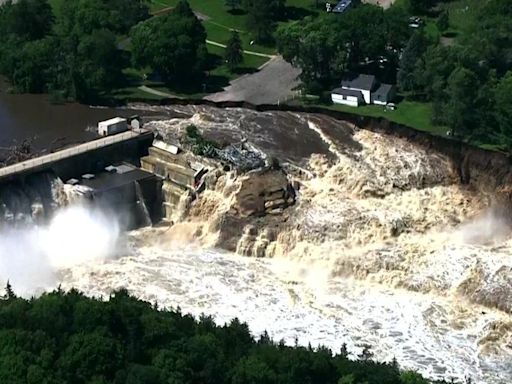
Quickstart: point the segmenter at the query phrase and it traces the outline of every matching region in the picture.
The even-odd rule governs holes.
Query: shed
[[[102,136],[106,136],[126,131],[128,128],[127,120],[125,118],[118,117],[107,120],[99,122],[98,125],[98,134]]]
[[[382,83],[371,95],[373,104],[385,105],[393,101],[395,97],[396,91],[395,87],[390,84],[386,84]]]

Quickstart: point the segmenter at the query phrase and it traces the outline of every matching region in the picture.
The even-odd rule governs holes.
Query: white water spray
[[[102,212],[86,206],[71,206],[58,211],[48,225],[44,226],[13,230],[5,230],[0,232],[0,282],[4,283],[9,279],[18,294],[28,295],[48,289],[53,289],[58,281],[58,269],[67,268],[87,263],[97,263],[108,259],[114,255],[119,234],[119,226],[116,219]]]

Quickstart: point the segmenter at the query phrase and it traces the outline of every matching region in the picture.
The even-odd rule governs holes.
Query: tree
[[[509,71],[499,82],[496,88],[495,94],[496,108],[496,119],[499,126],[501,139],[509,153],[512,152],[512,75],[512,71]]]
[[[150,19],[137,25],[132,31],[131,35],[132,41],[132,57],[135,65],[140,68],[150,67],[161,76],[166,82],[185,83],[198,80],[201,76],[206,63],[207,53],[205,44],[206,34],[203,26],[193,13],[187,2],[182,0],[178,4],[174,11],[162,16]]]
[[[273,41],[273,33],[275,29],[276,7],[273,1],[263,0],[246,0],[244,5],[247,12],[247,26],[256,41],[262,43],[267,43]]]
[[[418,31],[412,35],[404,50],[400,59],[399,67],[397,77],[398,84],[402,91],[412,91],[418,89],[418,81],[415,71],[418,61],[427,47],[427,42],[423,31]]]
[[[242,3],[242,1],[240,0],[225,0],[225,4],[228,8],[229,6],[230,11],[233,11],[240,8]]]
[[[12,288],[12,286],[10,283],[10,281],[7,281],[6,285],[4,298],[8,300],[11,299],[15,299],[16,297],[16,296]]]
[[[409,11],[414,14],[422,14],[427,13],[434,4],[434,0],[408,0],[407,4],[408,6]]]
[[[227,44],[225,54],[225,59],[231,71],[232,71],[243,62],[243,52],[242,43],[238,32],[233,30],[231,36]]]
[[[113,29],[119,33],[124,34],[128,33],[132,26],[150,17],[148,2],[144,0],[109,0],[107,4],[110,10],[110,14],[113,21]]]
[[[397,50],[405,46],[411,34],[411,29],[408,25],[408,15],[406,11],[403,7],[394,6],[389,8],[384,12],[386,28],[386,33],[387,41],[388,45]]]
[[[447,11],[443,11],[439,17],[436,24],[437,24],[438,29],[442,32],[446,31],[449,27],[449,15]]]
[[[57,384],[63,383],[92,384],[161,384],[165,383],[244,384],[302,383],[317,384],[323,383],[358,384],[428,384],[419,374],[411,372],[400,373],[395,365],[369,361],[354,361],[342,355],[333,355],[329,348],[289,347],[282,342],[274,343],[264,334],[259,343],[252,337],[247,325],[235,319],[223,326],[216,325],[211,317],[202,316],[200,320],[180,312],[154,309],[151,304],[130,296],[124,288],[111,295],[109,301],[88,298],[75,290],[65,293],[60,290],[27,300],[11,295],[13,299],[0,301],[0,383]],[[130,352],[135,344],[140,353]]]
[[[74,69],[76,75],[80,81],[75,82],[78,98],[82,100],[88,100],[93,99],[103,92],[106,92],[114,88],[119,82],[122,75],[121,71],[123,66],[120,57],[116,42],[115,37],[109,30],[102,29],[93,31],[91,34],[83,37],[78,45],[75,59],[77,63]]]
[[[11,33],[24,41],[34,40],[39,39],[45,36],[51,31],[54,20],[52,9],[47,0],[21,0],[17,2],[8,2],[0,6],[0,32],[3,38]]]
[[[51,81],[51,69],[55,51],[54,39],[49,38],[42,39],[28,42],[22,46],[15,56],[18,65],[13,68],[11,79],[12,83],[19,92],[42,93],[48,89],[48,82]]]
[[[479,86],[479,82],[475,74],[471,71],[462,67],[457,67],[450,75],[448,79],[448,87],[447,92],[448,100],[445,111],[448,123],[455,135],[459,135],[468,138],[472,133],[475,127],[475,103],[477,96],[477,90]]]
[[[429,381],[425,379],[419,374],[417,372],[411,371],[404,371],[400,376],[400,383],[405,384],[429,384]]]

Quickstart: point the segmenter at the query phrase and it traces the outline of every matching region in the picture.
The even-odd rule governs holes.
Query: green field
[[[240,34],[243,44],[245,50],[249,50],[261,53],[272,54],[276,53],[275,47],[271,46],[264,46],[256,44],[251,45],[251,37],[246,28],[246,15],[242,14],[234,14],[230,13],[224,3],[224,0],[189,0],[191,7],[197,12],[199,16],[204,16],[203,24],[207,32],[208,39],[222,44],[226,44],[233,29],[237,30]],[[294,10],[297,15],[305,15],[314,11],[312,7],[314,2],[310,0],[287,0],[287,7]],[[169,7],[174,7],[178,2],[178,0],[151,0],[151,11],[157,12]]]
[[[332,105],[318,104],[312,104],[325,108],[344,112],[354,114],[373,117],[380,117],[385,118],[390,121],[395,122],[422,131],[429,132],[436,135],[445,136],[448,129],[447,127],[439,126],[432,124],[431,119],[432,111],[432,107],[430,103],[423,103],[405,100],[398,104],[396,110],[386,110],[383,106],[373,105],[368,105],[357,107],[353,107],[337,104]]]

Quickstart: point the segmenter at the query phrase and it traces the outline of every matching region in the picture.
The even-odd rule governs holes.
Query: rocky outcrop
[[[236,252],[244,255],[261,257],[266,256],[266,249],[275,239],[280,223],[287,220],[286,212],[295,202],[295,191],[288,178],[287,174],[281,169],[269,169],[265,168],[239,174],[235,171],[221,173],[213,171],[208,180],[206,190],[195,198],[188,207],[182,221],[179,225],[194,223],[201,226],[199,240],[207,238],[208,245],[217,246],[229,251]],[[215,234],[215,241],[211,241],[211,234]]]

